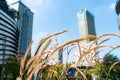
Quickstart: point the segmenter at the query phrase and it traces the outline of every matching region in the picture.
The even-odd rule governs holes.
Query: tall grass
[[[42,76],[42,80],[67,80],[65,79],[72,80],[78,79],[83,80],[89,80],[87,76],[85,75],[87,74],[85,70],[86,69],[78,68],[78,67],[73,65],[73,64],[68,63],[68,61],[66,61],[66,64],[62,64],[48,65],[46,63],[49,58],[56,53],[59,49],[63,49],[64,52],[67,48],[67,47],[71,47],[68,52],[68,56],[69,56],[72,49],[77,47],[79,48],[79,52],[82,53],[79,57],[78,61],[76,62],[78,63],[87,55],[92,53],[92,51],[96,50],[98,51],[91,56],[91,61],[93,60],[100,65],[103,63],[99,61],[99,58],[93,58],[97,55],[101,53],[107,48],[111,49],[106,53],[106,55],[103,60],[105,60],[105,57],[109,54],[114,50],[120,47],[119,45],[115,46],[112,46],[104,44],[105,42],[109,41],[109,38],[106,38],[102,39],[103,37],[110,36],[114,36],[120,38],[120,36],[115,34],[103,34],[99,36],[98,37],[93,35],[89,35],[83,38],[80,38],[68,41],[60,45],[53,49],[49,48],[50,43],[51,45],[52,39],[53,37],[64,33],[68,31],[69,30],[65,30],[60,32],[59,32],[49,35],[46,37],[41,39],[37,47],[33,57],[31,57],[28,61],[27,58],[28,54],[29,56],[29,52],[31,48],[33,41],[32,41],[27,49],[26,53],[25,54],[21,59],[20,66],[20,74],[17,78],[17,80],[32,80],[34,75],[34,74],[39,73],[39,76]],[[89,40],[90,39],[95,39],[92,42],[83,53],[81,50],[81,46],[76,44],[78,44],[84,42],[85,40]],[[78,71],[79,74],[77,75],[81,74],[81,76],[77,76],[72,79],[68,74],[66,71],[71,68],[73,68]],[[120,62],[115,62],[110,68],[110,70],[118,63]],[[47,70],[45,75],[45,71],[46,70]],[[95,65],[94,63],[93,65]],[[107,73],[109,73],[108,71]],[[95,44],[97,45],[94,45]]]

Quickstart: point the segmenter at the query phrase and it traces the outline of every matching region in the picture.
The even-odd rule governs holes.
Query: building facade
[[[96,35],[95,26],[94,21],[94,17],[88,10],[84,9],[80,10],[77,14],[78,20],[78,24],[79,30],[80,38],[84,37],[88,35]],[[92,39],[91,39],[86,42],[88,42],[94,40]]]
[[[33,12],[25,5],[20,1],[18,1],[13,3],[12,2],[11,7],[12,7],[18,11],[18,19],[16,19],[18,28],[19,28],[19,39],[18,52],[22,54],[24,54],[32,39],[32,35],[33,21]]]
[[[16,23],[14,19],[9,15],[7,15],[11,13],[7,12],[7,10],[1,9],[2,7],[0,9],[0,64],[4,64],[3,61],[7,58],[16,54],[17,54],[18,46],[18,34],[19,36],[18,32],[18,28],[16,27]]]

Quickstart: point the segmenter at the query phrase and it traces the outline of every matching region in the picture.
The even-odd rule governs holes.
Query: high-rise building
[[[12,15],[10,15],[9,11],[5,10],[4,10],[3,6],[2,8],[0,4],[0,65],[3,61],[3,59],[5,59],[9,57],[9,56],[13,56],[13,55],[17,54],[18,42],[18,34],[19,36],[18,31],[15,20],[13,19]]]
[[[88,35],[95,35],[96,37],[95,26],[94,21],[94,17],[88,10],[84,9],[80,10],[77,14],[78,20],[78,24],[79,30],[80,38],[82,38]],[[93,55],[94,57],[95,51],[91,50],[93,51],[89,52],[90,53],[84,56],[83,57],[80,61],[78,61],[80,57],[81,56],[89,49],[89,45],[91,44],[94,39],[88,39],[90,40],[86,40],[84,41],[79,43],[79,45],[76,50],[75,53],[76,58],[75,62],[77,66],[92,66],[94,62],[91,58],[92,58]],[[96,47],[94,46],[96,45],[95,43],[93,47],[90,48]]]
[[[15,56],[17,54],[18,46],[18,34],[19,36],[18,32],[18,29],[16,23],[14,19],[13,14],[10,13],[3,3],[0,3],[0,80],[7,80],[4,78],[8,78],[6,77],[7,73],[3,70],[6,70],[4,69],[5,65],[3,64],[6,64],[6,60],[7,58]]]
[[[12,7],[18,11],[17,25],[19,29],[19,39],[18,52],[24,54],[32,39],[32,35],[33,21],[33,12],[25,5],[20,1],[19,1],[12,3],[11,6]]]
[[[80,10],[77,14],[78,20],[78,24],[80,37],[84,37],[88,35],[96,35],[95,28],[94,20],[94,16],[87,10],[85,9]],[[88,42],[94,40],[92,39],[91,39],[86,42]]]

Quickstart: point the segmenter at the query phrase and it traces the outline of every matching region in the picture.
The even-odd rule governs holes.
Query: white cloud
[[[114,2],[109,5],[110,10],[114,10],[115,8],[115,3]]]

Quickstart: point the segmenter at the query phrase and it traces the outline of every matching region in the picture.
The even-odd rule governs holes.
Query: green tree
[[[110,54],[105,58],[105,59],[103,63],[102,64],[100,72],[101,70],[101,76],[99,77],[103,78],[108,79],[108,78],[112,80],[115,80],[120,79],[120,66],[119,68],[120,64],[115,65],[110,72],[110,68],[113,63],[120,61],[119,60],[119,58],[117,56]]]
[[[8,77],[9,75],[8,79],[11,80],[16,80],[16,79],[19,75],[20,67],[18,59],[15,57],[10,57],[6,59],[5,70],[6,75],[7,74]]]

